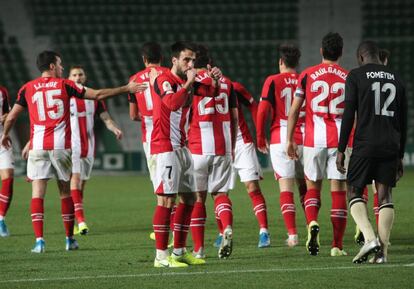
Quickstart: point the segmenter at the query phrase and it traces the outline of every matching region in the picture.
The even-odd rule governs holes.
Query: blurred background
[[[340,32],[344,39],[344,53],[341,63],[347,70],[357,66],[355,55],[358,43],[363,39],[377,40],[381,48],[387,48],[391,53],[389,65],[401,74],[406,83],[409,101],[409,123],[408,152],[405,160],[407,165],[414,165],[414,103],[412,95],[414,80],[410,70],[414,67],[414,0],[315,0],[311,1],[303,0],[236,0],[225,1],[219,0],[154,0],[150,1],[126,0],[1,0],[0,8],[0,84],[7,87],[14,103],[18,89],[27,81],[39,76],[35,63],[36,56],[41,50],[54,49],[62,54],[66,73],[71,65],[80,64],[84,66],[89,79],[88,87],[99,88],[126,84],[130,76],[143,68],[139,49],[145,41],[158,41],[164,49],[164,66],[170,66],[169,46],[177,40],[189,40],[206,44],[210,47],[215,62],[230,79],[243,83],[258,101],[264,80],[269,75],[278,72],[277,46],[283,42],[294,42],[300,46],[302,54],[299,71],[321,61],[319,50],[322,37],[329,31]],[[140,123],[129,121],[127,95],[107,101],[109,112],[124,132],[124,139],[119,143],[98,120],[96,124],[97,148],[96,169],[114,172],[135,171],[146,171],[140,136]],[[13,137],[15,153],[19,154],[22,146],[27,142],[29,133],[29,122],[27,114],[19,118]],[[25,162],[18,160],[16,171],[22,173],[25,169]],[[266,167],[268,163],[267,156],[260,155],[261,162]]]

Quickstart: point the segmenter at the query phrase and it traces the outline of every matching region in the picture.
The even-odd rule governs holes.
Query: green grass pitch
[[[85,196],[85,208],[90,232],[89,236],[77,236],[81,250],[68,252],[64,251],[64,233],[57,190],[54,181],[50,181],[45,206],[45,231],[46,253],[39,255],[30,253],[34,241],[29,210],[31,193],[30,185],[21,178],[16,178],[14,199],[6,220],[11,233],[10,238],[0,238],[0,288],[235,288],[414,288],[414,245],[413,204],[414,171],[407,171],[394,193],[396,215],[389,252],[389,263],[385,265],[355,265],[350,261],[360,248],[353,242],[354,222],[349,216],[344,248],[350,256],[333,258],[329,256],[332,233],[329,215],[330,195],[326,185],[322,194],[323,198],[319,222],[321,226],[321,248],[319,257],[309,256],[304,248],[306,233],[303,210],[297,207],[297,220],[300,242],[298,247],[289,250],[284,244],[286,234],[279,207],[278,188],[271,174],[267,173],[261,185],[267,201],[272,247],[265,249],[257,249],[258,227],[252,211],[250,200],[243,186],[239,183],[231,194],[234,214],[234,249],[230,260],[219,260],[212,244],[216,236],[216,229],[212,201],[208,200],[208,217],[206,231],[207,265],[184,269],[153,269],[154,243],[148,238],[152,228],[152,217],[155,201],[149,180],[146,176],[97,176],[92,178],[87,185]],[[370,191],[370,208],[372,205],[372,195]],[[296,204],[300,203],[296,194]]]

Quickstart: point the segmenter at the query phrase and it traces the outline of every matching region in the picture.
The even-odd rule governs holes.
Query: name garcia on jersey
[[[318,70],[311,74],[310,73],[310,78],[311,76],[312,80],[315,80],[321,76],[328,73],[330,74],[334,74],[341,78],[345,81],[348,74],[343,71],[331,66],[326,67],[322,67]]]

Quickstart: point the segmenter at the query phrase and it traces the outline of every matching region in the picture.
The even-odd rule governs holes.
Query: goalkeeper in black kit
[[[381,64],[379,57],[379,49],[376,43],[372,41],[364,41],[358,47],[357,56],[360,67],[352,70],[347,76],[345,91],[345,109],[342,122],[337,159],[337,169],[344,174],[344,154],[352,128],[356,122],[352,153],[349,164],[347,175],[348,192],[347,192],[350,210],[353,218],[365,237],[365,243],[353,260],[354,263],[364,263],[370,254],[375,253],[374,257],[370,259],[370,263],[386,263],[390,233],[394,219],[394,208],[392,198],[392,189],[403,174],[403,160],[405,149],[407,130],[407,99],[404,85],[398,74],[391,69]],[[362,196],[364,187],[374,181],[378,192],[379,208],[378,240],[368,218],[366,202]]]

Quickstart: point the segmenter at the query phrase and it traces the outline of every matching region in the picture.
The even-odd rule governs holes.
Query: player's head
[[[357,56],[358,62],[360,66],[369,63],[381,63],[379,57],[379,47],[374,41],[368,40],[360,43],[357,50]]]
[[[197,44],[196,58],[194,62],[194,68],[198,69],[201,68],[206,68],[207,66],[212,64],[212,59],[210,55],[208,47],[202,44]]]
[[[178,41],[171,46],[171,51],[173,68],[172,68],[175,73],[182,78],[186,78],[186,72],[194,67],[194,63],[196,56],[196,52],[197,48],[193,43],[182,41]]]
[[[70,67],[69,76],[68,78],[76,83],[84,85],[86,84],[87,77],[84,70],[83,66],[79,65],[75,65]]]
[[[157,64],[157,65],[161,64],[162,58],[162,50],[160,44],[155,42],[148,42],[144,43],[141,49],[141,53],[142,59],[146,67],[151,64]]]
[[[339,33],[337,33],[329,32],[328,34],[323,37],[322,42],[321,52],[323,59],[331,61],[336,61],[342,56],[343,46],[343,39]]]
[[[50,72],[52,76],[57,77],[62,77],[63,69],[61,58],[61,56],[59,53],[52,51],[44,51],[40,53],[39,53],[37,57],[36,63],[37,67],[41,73],[48,72]]]
[[[299,48],[295,45],[291,44],[281,44],[279,47],[279,69],[282,70],[282,67],[293,69],[294,69],[298,66],[300,57],[301,55]]]
[[[390,56],[390,51],[386,49],[380,49],[379,52],[379,57],[380,61],[383,65],[387,65],[388,64],[388,60]]]

